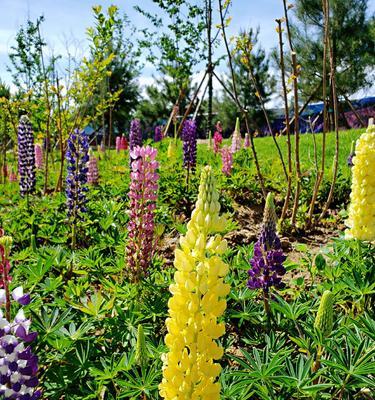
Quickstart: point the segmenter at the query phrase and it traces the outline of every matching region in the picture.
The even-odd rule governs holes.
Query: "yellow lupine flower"
[[[349,208],[349,217],[346,224],[349,228],[346,232],[346,237],[369,241],[375,241],[375,148],[375,125],[370,124],[366,132],[361,136],[357,142],[355,150],[355,156],[353,157],[351,202]]]
[[[219,233],[225,229],[226,223],[225,218],[219,215],[220,207],[219,200],[211,167],[207,166],[202,172],[197,202],[188,225],[186,235],[180,238],[180,248],[175,250],[175,269],[174,282],[170,286],[171,297],[168,302],[169,316],[166,321],[166,325],[168,332],[165,338],[165,342],[169,350],[163,357],[163,380],[159,386],[160,394],[166,400],[218,400],[220,396],[220,384],[216,381],[221,369],[220,364],[214,362],[223,356],[223,348],[215,341],[225,333],[225,324],[217,320],[223,313],[226,307],[225,297],[230,291],[229,285],[224,282],[224,278],[228,271],[228,266],[220,257],[226,250],[226,242]]]

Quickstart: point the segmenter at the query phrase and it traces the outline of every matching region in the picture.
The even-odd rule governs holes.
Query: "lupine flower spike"
[[[17,172],[16,174],[12,168],[9,175],[9,182],[17,182],[17,179],[18,181]]]
[[[87,174],[88,170],[87,165],[89,159],[88,152],[89,147],[87,137],[85,133],[76,129],[69,137],[67,147],[66,157],[67,161],[67,166],[66,191],[68,212],[67,213],[72,222],[72,248],[75,248],[76,238],[76,225],[79,219],[83,219],[84,214],[86,211],[86,193],[88,190],[87,185]]]
[[[20,119],[18,130],[18,167],[20,178],[20,190],[21,196],[23,196],[34,193],[35,189],[36,182],[35,173],[35,162],[34,139],[31,124],[27,116],[23,115]]]
[[[35,400],[40,398],[42,393],[37,388],[39,382],[37,377],[38,367],[38,358],[32,352],[30,345],[37,337],[36,332],[30,332],[31,321],[25,317],[22,307],[30,303],[30,296],[23,293],[22,287],[17,287],[11,293],[9,286],[11,280],[9,274],[10,267],[9,256],[12,243],[12,238],[3,234],[3,230],[0,230],[0,267],[1,271],[0,308],[0,397],[4,399],[23,400]],[[12,300],[16,303],[21,306],[12,321],[11,310],[16,306],[10,304]],[[1,308],[4,307],[5,315]]]
[[[129,138],[130,144],[130,148],[131,152],[136,146],[142,146],[142,135],[140,121],[139,119],[134,119],[131,121]]]
[[[129,145],[127,140],[125,136],[122,136],[120,140],[120,149],[124,151],[126,151],[128,149]]]
[[[235,129],[232,135],[232,140],[231,149],[232,153],[235,153],[241,149],[242,145],[242,140],[240,130],[240,124],[239,119],[237,116]]]
[[[221,150],[222,164],[222,170],[223,174],[227,176],[231,175],[232,170],[233,166],[233,153],[232,153],[230,148],[229,147],[225,147]]]
[[[250,137],[249,133],[246,133],[245,135],[244,144],[244,148],[249,148],[250,146]]]
[[[156,126],[155,128],[154,137],[154,141],[157,142],[161,141],[163,137],[162,131],[162,127],[160,126]]]
[[[262,289],[267,294],[272,286],[279,289],[285,286],[282,280],[282,276],[286,273],[283,263],[286,259],[281,247],[281,243],[276,231],[277,218],[272,193],[268,193],[265,206],[263,224],[260,236],[254,247],[254,255],[250,262],[252,268],[248,271],[249,279],[247,284],[250,289]]]
[[[221,148],[223,139],[222,134],[222,128],[221,123],[219,120],[216,125],[216,130],[213,137],[214,144],[213,146],[214,152],[215,154],[219,153]]]
[[[197,147],[196,122],[193,120],[186,120],[184,124],[182,132],[183,148],[183,166],[190,171],[195,169],[196,163],[197,151]]]
[[[154,215],[156,207],[158,184],[158,175],[156,171],[158,167],[158,163],[156,160],[157,150],[149,146],[145,147],[136,146],[130,153],[131,161],[131,179],[129,196],[130,200],[130,219],[128,225],[128,239],[126,251],[127,262],[129,270],[128,273],[133,281],[137,281],[146,274],[152,258],[155,249],[156,241],[154,232],[155,228]]]
[[[39,144],[35,144],[35,164],[37,169],[42,169],[43,167],[43,150],[41,145]]]
[[[333,325],[333,294],[327,289],[323,294],[320,303],[319,308],[315,320],[314,327],[322,333],[324,337],[328,337],[331,334]]]
[[[367,131],[361,136],[357,142],[353,159],[351,197],[350,195],[351,202],[349,208],[349,217],[346,224],[349,228],[346,232],[346,238],[354,238],[371,242],[375,240],[375,175],[374,171],[375,161],[375,125],[369,125]]]
[[[218,322],[226,307],[225,296],[229,293],[230,287],[223,282],[228,270],[228,265],[221,260],[221,255],[226,251],[227,245],[218,232],[222,232],[226,226],[226,220],[219,214],[220,208],[219,197],[211,167],[207,166],[202,172],[197,202],[190,221],[187,225],[187,234],[180,238],[180,248],[176,249],[174,263],[176,270],[174,277],[174,283],[170,285],[170,291],[172,295],[168,303],[169,313],[166,323],[168,332],[165,338],[165,342],[169,350],[163,357],[163,378],[159,388],[161,397],[167,400],[182,399],[196,399],[219,400],[220,396],[220,385],[217,379],[221,370],[220,364],[214,361],[221,359],[224,349],[216,342],[225,332],[225,322]]]
[[[94,156],[93,152],[90,151],[89,159],[88,163],[87,182],[92,185],[97,185],[99,181],[98,161],[96,157]]]
[[[121,148],[120,149],[121,143],[121,138],[122,137],[118,136],[116,138],[116,143],[115,148],[116,146],[116,152],[119,153]]]
[[[136,364],[142,367],[146,365],[148,357],[146,345],[145,336],[143,326],[142,324],[139,324],[138,327],[137,335],[136,350],[135,358]]]

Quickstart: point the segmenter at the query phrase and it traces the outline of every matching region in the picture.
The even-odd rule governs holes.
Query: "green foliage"
[[[367,69],[372,67],[375,54],[374,45],[374,17],[369,14],[369,0],[330,0],[330,34],[334,55],[334,61],[336,68],[336,80],[339,95],[344,94],[349,96],[372,84],[371,77]],[[295,7],[294,32],[294,44],[299,62],[302,66],[299,83],[303,94],[307,97],[320,85],[321,79],[323,52],[323,21],[322,2],[318,0],[298,0]],[[321,100],[321,91],[320,89],[314,99]]]

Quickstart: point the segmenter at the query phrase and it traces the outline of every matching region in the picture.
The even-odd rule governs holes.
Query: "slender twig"
[[[283,157],[280,147],[276,139],[276,136],[272,128],[268,114],[268,113],[265,107],[265,103],[260,91],[258,85],[254,72],[252,68],[251,59],[251,55],[246,52],[244,55],[246,59],[246,64],[248,67],[248,74],[256,92],[256,97],[257,97],[265,118],[267,125],[269,131],[272,137],[274,143],[276,147],[283,170],[286,179],[288,179],[288,174]]]
[[[300,156],[299,152],[300,148],[299,116],[298,91],[298,80],[299,70],[298,70],[296,54],[294,50],[288,16],[288,7],[285,0],[283,0],[284,12],[285,20],[287,31],[287,36],[292,60],[293,82],[294,104],[294,128],[295,150],[295,159],[296,181],[296,186],[293,209],[291,219],[291,224],[295,226],[297,214],[301,189],[301,175]]]
[[[291,193],[292,179],[292,153],[291,144],[289,107],[288,103],[286,82],[285,73],[284,51],[283,49],[282,26],[282,19],[275,19],[278,25],[277,29],[279,38],[280,60],[280,66],[282,82],[283,93],[283,97],[285,110],[285,125],[287,136],[288,165],[288,172],[287,191],[284,203],[281,214],[280,220],[281,224],[285,218],[286,214],[288,210],[290,197]]]
[[[260,184],[263,196],[265,198],[267,194],[264,184],[264,180],[261,172],[258,158],[254,142],[254,137],[250,127],[247,110],[242,107],[239,100],[233,64],[232,57],[227,37],[225,28],[224,13],[223,7],[222,0],[218,0],[219,6],[220,20],[222,32],[223,37],[228,59],[231,75],[231,80],[233,91],[233,97],[238,107],[241,111],[244,117],[247,131],[250,135],[250,142],[256,168],[257,172],[258,179]]]
[[[321,165],[320,170],[317,175],[317,178],[315,182],[313,193],[309,208],[307,222],[307,226],[310,227],[313,222],[313,216],[314,208],[319,191],[323,178],[325,170],[326,143],[326,139],[328,128],[328,114],[326,96],[327,98],[327,55],[329,35],[329,27],[325,18],[324,17],[323,31],[324,29],[323,56],[322,80],[323,86],[322,85],[323,107],[323,123],[322,142],[322,146]],[[325,0],[322,0],[322,6],[324,16],[326,14],[325,9]]]
[[[330,40],[328,35],[329,58],[330,64],[330,77],[331,89],[333,100],[334,125],[335,129],[335,149],[333,171],[333,175],[330,189],[327,200],[319,217],[319,220],[323,218],[327,211],[332,201],[337,177],[338,172],[339,144],[339,132],[338,109],[338,102],[336,88],[336,67],[334,58],[335,56],[334,51],[334,47]],[[329,30],[329,15],[330,9],[329,0],[325,0],[325,6],[324,11],[326,23]]]

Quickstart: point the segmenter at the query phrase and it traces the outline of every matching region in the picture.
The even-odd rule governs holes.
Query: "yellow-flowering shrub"
[[[353,171],[352,181],[351,202],[349,208],[349,216],[347,223],[349,229],[346,233],[346,238],[356,238],[362,240],[371,241],[375,241],[375,125],[370,125],[365,133],[361,135],[356,145],[352,171]]]
[[[216,341],[225,331],[225,322],[218,322],[218,318],[222,315],[226,307],[225,297],[230,291],[229,285],[224,283],[223,279],[228,271],[228,265],[222,261],[220,256],[227,248],[226,241],[217,233],[225,230],[226,222],[224,217],[219,216],[220,206],[211,167],[207,166],[202,172],[198,198],[189,223],[186,235],[180,238],[180,248],[175,250],[175,269],[174,282],[170,287],[171,297],[168,304],[169,308],[169,317],[166,321],[168,332],[165,338],[165,342],[170,352],[164,355],[163,380],[159,387],[161,396],[168,400],[217,400],[220,396],[220,384],[216,381],[221,369],[220,365],[213,361],[222,358],[223,350]]]

